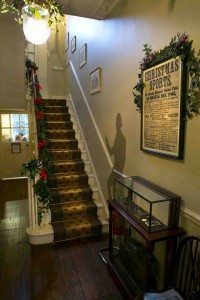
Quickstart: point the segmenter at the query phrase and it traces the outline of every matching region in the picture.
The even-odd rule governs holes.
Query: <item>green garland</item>
[[[193,42],[189,40],[189,36],[185,34],[179,34],[179,33],[171,39],[170,44],[166,46],[162,49],[158,51],[153,52],[151,46],[145,44],[143,51],[145,52],[145,56],[141,62],[140,65],[141,72],[138,75],[138,81],[133,90],[134,102],[137,106],[138,110],[140,111],[142,107],[142,93],[144,86],[142,76],[142,72],[147,69],[174,57],[179,56],[181,57],[181,59],[186,61],[186,66],[188,71],[189,77],[189,85],[186,96],[186,102],[185,115],[186,119],[191,119],[195,116],[200,115],[200,62],[199,53],[196,57],[195,51],[192,46]]]
[[[34,97],[35,109],[35,115],[39,131],[38,132],[38,145],[39,157],[37,158],[31,159],[29,163],[22,165],[22,173],[25,174],[32,179],[35,180],[36,173],[40,175],[40,179],[34,184],[34,191],[38,198],[38,207],[39,211],[38,215],[41,222],[41,212],[45,209],[49,209],[49,202],[50,194],[47,182],[48,176],[52,174],[53,170],[52,163],[52,157],[51,153],[47,149],[49,142],[48,138],[46,134],[47,122],[45,118],[44,112],[45,110],[42,97],[40,92],[41,88],[36,72],[38,68],[35,63],[27,59],[26,64],[26,77],[27,87],[29,87],[31,96]],[[32,82],[31,78],[32,72],[34,72],[35,78],[35,82]]]
[[[62,12],[61,11],[61,6],[54,0],[10,0],[12,1],[6,0],[1,0],[0,14],[1,13],[6,13],[10,12],[16,15],[15,20],[17,22],[21,25],[23,21],[22,10],[23,6],[27,6],[27,12],[30,16],[34,16],[37,19],[41,19],[44,17],[41,11],[41,8],[44,8],[48,10],[49,14],[49,28],[54,22],[58,23],[58,22],[63,24],[64,26],[64,22],[58,17],[63,16],[64,16]]]

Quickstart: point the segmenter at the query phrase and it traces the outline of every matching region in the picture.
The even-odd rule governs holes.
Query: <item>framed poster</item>
[[[97,92],[101,91],[101,70],[99,66],[98,68],[91,72],[90,75],[90,94],[93,94]]]
[[[19,142],[12,142],[11,145],[11,152],[14,153],[21,153],[21,143]]]
[[[79,51],[79,68],[80,68],[86,64],[87,60],[87,44],[84,44]]]
[[[184,122],[183,111],[185,107],[185,77],[183,63],[180,57],[176,57],[147,69],[143,71],[142,76],[144,84],[142,99],[142,116],[141,121],[142,123],[141,150],[155,154],[167,156],[172,158],[183,159]]]

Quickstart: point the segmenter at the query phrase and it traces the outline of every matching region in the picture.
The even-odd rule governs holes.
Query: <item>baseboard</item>
[[[200,226],[200,215],[196,213],[195,213],[187,208],[183,207],[181,207],[181,215],[191,222],[199,226]]]

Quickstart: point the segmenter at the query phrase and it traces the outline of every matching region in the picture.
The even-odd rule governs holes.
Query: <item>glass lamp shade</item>
[[[48,23],[49,15],[48,10],[43,8],[39,8],[41,17],[39,19],[30,14],[27,6],[26,6],[22,8],[23,18],[23,28],[24,34],[27,40],[32,43],[38,45],[40,45],[46,42],[49,37],[50,33],[50,29]]]

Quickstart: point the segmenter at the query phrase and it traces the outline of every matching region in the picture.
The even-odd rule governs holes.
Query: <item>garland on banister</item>
[[[38,145],[39,157],[37,158],[31,159],[29,163],[22,165],[22,173],[25,174],[32,179],[35,179],[36,174],[39,174],[40,178],[34,185],[34,191],[38,198],[38,207],[42,209],[44,208],[47,209],[49,208],[49,199],[50,195],[49,190],[47,184],[47,177],[52,174],[52,164],[51,166],[52,157],[49,151],[48,152],[49,141],[46,134],[47,122],[45,118],[44,111],[44,105],[42,97],[40,91],[42,88],[39,82],[36,72],[38,69],[35,63],[28,59],[26,61],[26,80],[27,86],[30,91],[30,95],[34,98],[35,112],[35,116],[37,124],[39,129],[38,136]],[[34,73],[35,81],[32,81],[32,72]],[[41,210],[39,213],[39,217],[41,220]]]
[[[181,59],[186,61],[186,65],[189,77],[189,86],[187,90],[186,97],[185,119],[191,119],[195,116],[200,115],[200,62],[199,53],[196,55],[195,51],[192,46],[193,42],[192,40],[189,40],[189,36],[184,33],[179,35],[179,33],[171,39],[169,44],[162,49],[158,51],[153,52],[151,46],[145,43],[143,51],[145,52],[145,56],[140,63],[140,69],[141,71],[138,75],[138,81],[133,90],[134,102],[137,106],[138,110],[140,111],[142,107],[142,92],[144,87],[144,83],[142,77],[142,72],[147,69],[165,61],[172,58],[179,56],[181,57]]]

